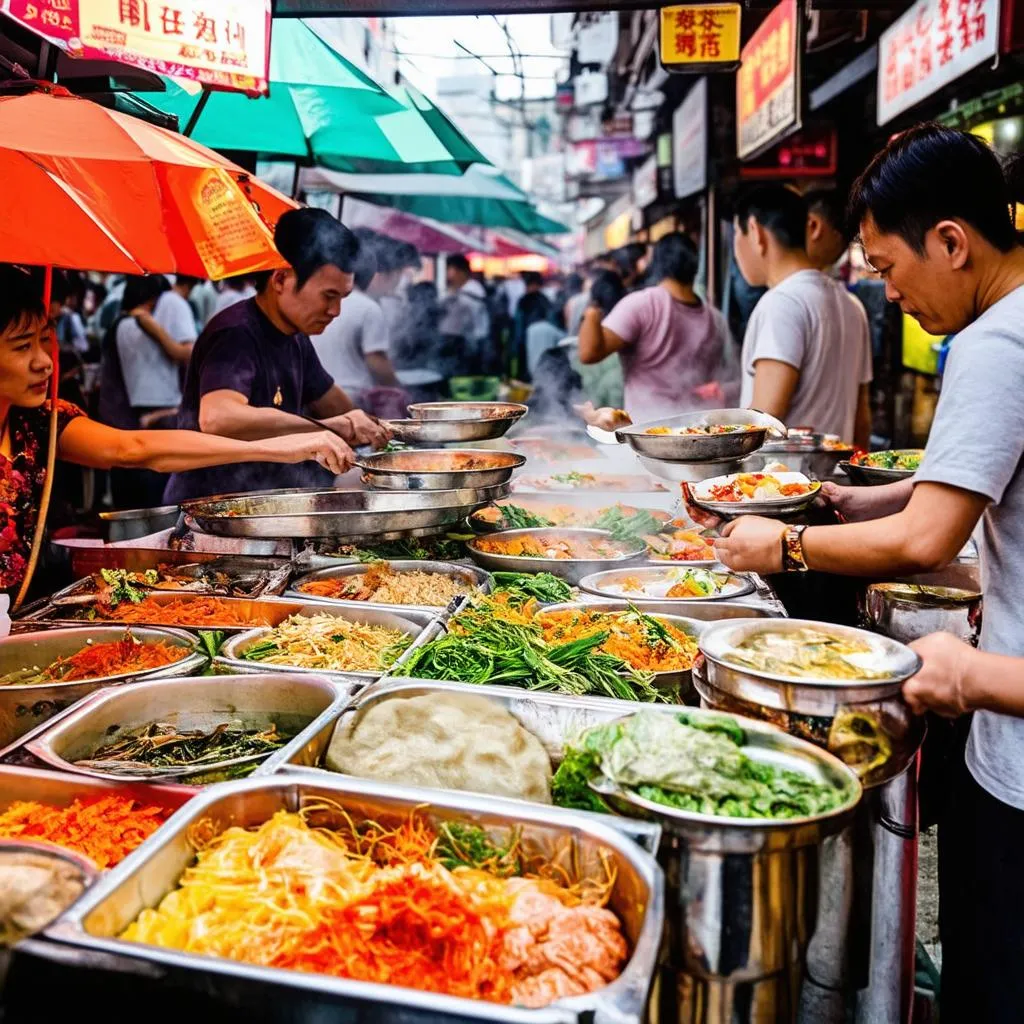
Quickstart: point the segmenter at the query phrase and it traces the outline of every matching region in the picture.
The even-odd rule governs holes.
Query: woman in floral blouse
[[[0,592],[18,587],[24,578],[46,474],[46,460],[50,413],[50,381],[54,369],[50,351],[52,328],[33,278],[18,268],[0,264]],[[58,408],[58,456],[65,461],[92,468],[148,468],[164,473],[242,462],[274,462],[290,464],[311,460],[336,474],[346,471],[354,458],[348,446],[333,432],[304,433],[249,442],[193,431],[122,431],[90,420],[77,406],[62,401]]]

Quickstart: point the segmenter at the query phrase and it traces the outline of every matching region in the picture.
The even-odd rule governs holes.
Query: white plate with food
[[[754,584],[748,577],[732,573],[724,569],[719,571],[701,567],[659,567],[617,569],[596,573],[585,578],[579,584],[581,590],[598,597],[633,601],[638,603],[647,602],[724,600],[748,595],[756,590]]]
[[[719,515],[732,516],[747,514],[784,515],[804,510],[814,501],[821,489],[821,483],[810,479],[802,473],[786,472],[767,473],[763,472],[737,473],[708,479],[691,485],[690,492],[695,505]]]

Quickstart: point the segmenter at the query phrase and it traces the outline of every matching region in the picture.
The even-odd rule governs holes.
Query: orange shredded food
[[[73,851],[88,857],[102,870],[117,864],[159,828],[168,814],[162,807],[144,805],[134,799],[117,794],[90,800],[77,799],[68,807],[56,807],[32,801],[17,801],[0,814],[0,837],[50,843]]]
[[[198,849],[196,862],[155,909],[144,910],[122,935],[124,939],[252,963],[508,1004],[543,1006],[561,997],[585,994],[617,978],[629,953],[617,917],[603,906],[613,882],[562,885],[557,872],[543,877],[499,877],[483,867],[446,867],[437,857],[439,836],[423,815],[414,812],[395,829],[368,822],[357,827],[338,806],[324,802],[297,814],[281,810],[255,830],[233,827],[214,835],[212,822],[197,822],[189,836]],[[339,812],[344,822],[339,829],[311,825],[325,811],[336,826]]]
[[[138,603],[123,602],[114,607],[101,603],[93,606],[97,617],[121,622],[184,626],[221,627],[271,625],[268,614],[245,604],[236,605],[219,598],[190,596],[176,599],[163,603],[150,596]]]
[[[46,670],[54,680],[63,681],[85,680],[130,672],[139,672],[159,668],[183,659],[190,653],[189,648],[173,646],[165,642],[150,643],[136,641],[129,635],[120,640],[108,643],[87,645],[74,655],[66,659],[60,659]]]

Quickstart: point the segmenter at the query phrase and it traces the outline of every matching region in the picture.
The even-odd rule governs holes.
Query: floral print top
[[[11,460],[0,454],[0,590],[9,590],[20,585],[25,575],[45,479],[50,407],[50,401],[36,409],[12,408],[10,414]],[[58,405],[58,437],[72,419],[85,414],[77,405],[61,400]]]

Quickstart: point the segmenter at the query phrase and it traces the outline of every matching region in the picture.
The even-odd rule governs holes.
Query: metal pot
[[[107,543],[113,543],[137,539],[172,528],[177,525],[181,510],[176,504],[154,508],[125,510],[99,513],[103,528],[104,538]]]
[[[904,582],[870,584],[866,589],[860,608],[862,620],[867,628],[898,641],[908,643],[935,632],[948,632],[966,642],[976,646],[980,637],[982,622],[982,593],[978,590]]]

